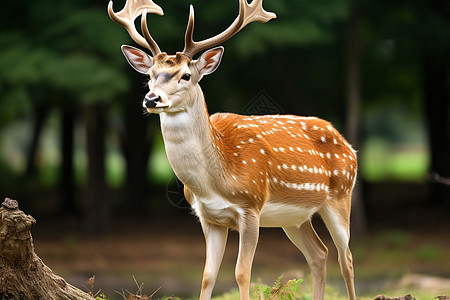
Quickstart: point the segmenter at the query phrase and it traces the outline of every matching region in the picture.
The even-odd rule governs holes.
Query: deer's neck
[[[210,121],[201,88],[198,86],[191,91],[190,96],[193,104],[184,111],[173,113],[160,113],[161,128],[165,146],[166,153],[169,161],[176,175],[188,188],[197,193],[207,192],[212,185],[223,176],[223,168],[220,151],[215,139],[216,133]]]

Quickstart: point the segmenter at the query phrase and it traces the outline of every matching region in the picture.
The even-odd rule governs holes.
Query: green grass
[[[300,279],[283,280],[281,275],[272,284],[267,284],[260,281],[251,283],[250,292],[250,300],[312,300],[312,287],[311,276],[307,277],[305,281]],[[95,276],[87,282],[87,289],[90,294],[95,296],[95,300],[104,300],[143,299],[148,300],[153,299],[176,300],[181,300],[185,299],[173,295],[169,297],[165,297],[155,296],[159,289],[155,291],[144,291],[144,284],[137,281],[133,276],[136,286],[134,291],[123,290],[112,295],[104,295],[101,291],[94,288]],[[430,300],[443,293],[432,292],[421,290],[417,288],[399,288],[392,285],[387,287],[380,286],[378,290],[366,294],[357,292],[358,300],[371,300],[380,295],[385,295],[391,297],[398,297],[410,294],[417,300]],[[325,299],[330,300],[348,300],[347,293],[339,291],[328,285],[327,284],[325,292]],[[240,300],[240,294],[238,288],[234,288],[228,292],[212,297],[213,300]],[[187,300],[194,300],[198,297],[192,296]]]
[[[250,299],[253,300],[307,300],[312,300],[312,289],[310,280],[304,281],[301,279],[292,279],[284,282],[280,276],[273,284],[269,285],[259,282],[251,284],[251,288]],[[326,285],[325,299],[330,300],[348,300],[347,295],[339,292],[328,285]],[[232,291],[223,294],[212,298],[214,300],[236,300],[240,299],[239,290],[234,288]],[[367,300],[372,299],[365,297],[359,297],[360,300]]]
[[[283,286],[284,292],[275,294],[274,291],[278,291],[275,287],[277,282],[272,286],[266,285],[262,285],[263,290],[263,297],[261,297],[261,293],[259,289],[262,286],[259,284],[254,285],[254,289],[251,295],[251,300],[287,300],[291,299],[302,300],[312,300],[312,292],[310,283],[303,283],[293,279],[287,286]],[[413,289],[385,289],[381,288],[377,293],[374,293],[363,295],[357,293],[358,300],[372,300],[377,296],[382,294],[391,297],[396,297],[411,294],[417,300],[430,300],[435,298],[439,294]],[[325,295],[325,299],[330,300],[347,300],[348,298],[346,294],[338,291],[327,285]],[[234,290],[212,298],[214,300],[239,300],[239,291],[235,288]],[[297,285],[297,287],[293,287],[293,285]]]

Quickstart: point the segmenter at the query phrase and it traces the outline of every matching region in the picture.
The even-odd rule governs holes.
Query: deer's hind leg
[[[326,265],[328,253],[328,250],[316,233],[310,219],[302,224],[299,228],[295,226],[293,227],[284,227],[283,229],[290,240],[304,255],[311,271],[313,282],[313,300],[323,300],[324,296],[326,280]]]
[[[350,204],[351,202],[350,197],[341,200],[346,202],[348,207],[344,208],[339,205],[332,205],[337,203],[332,201],[320,209],[319,213],[321,216],[329,231],[338,252],[338,256],[341,272],[346,284],[349,299],[356,300],[356,296],[354,284],[354,276],[352,255],[349,247],[350,231]]]

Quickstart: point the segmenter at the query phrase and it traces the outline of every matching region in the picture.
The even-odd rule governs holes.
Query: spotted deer
[[[143,100],[143,107],[150,113],[159,114],[162,134],[168,159],[176,175],[184,185],[185,196],[200,221],[206,241],[206,259],[201,288],[200,299],[210,299],[224,252],[229,228],[239,231],[239,250],[235,273],[241,299],[248,299],[251,269],[259,234],[259,227],[281,227],[292,242],[305,256],[312,274],[314,299],[324,299],[326,276],[327,249],[312,227],[311,218],[316,213],[322,217],[337,248],[342,275],[346,283],[349,299],[356,299],[354,287],[352,256],[349,247],[350,232],[349,228],[352,190],[356,179],[357,165],[356,154],[350,145],[329,122],[313,117],[303,117],[291,115],[269,115],[249,116],[227,113],[208,114],[203,93],[199,83],[203,76],[213,73],[219,65],[225,49],[218,45],[226,41],[250,23],[256,21],[264,23],[277,16],[273,13],[265,11],[262,6],[262,0],[239,0],[239,15],[225,31],[211,38],[197,42],[193,40],[194,20],[194,10],[191,4],[184,50],[171,56],[161,51],[149,32],[146,21],[147,12],[163,15],[162,9],[151,0],[128,0],[121,12],[115,13],[110,2],[107,10],[112,20],[125,28],[136,43],[150,51],[152,55],[131,46],[121,46],[127,60],[136,71],[149,76],[149,91]],[[141,36],[133,23],[141,15]],[[194,55],[207,49],[196,61]]]

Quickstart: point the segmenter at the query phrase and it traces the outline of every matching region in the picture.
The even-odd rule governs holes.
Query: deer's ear
[[[152,57],[143,51],[134,47],[126,45],[122,45],[121,49],[124,55],[128,62],[134,69],[140,73],[145,74],[147,74],[149,69],[153,66],[153,61]]]
[[[197,64],[197,68],[201,76],[210,74],[214,72],[216,70],[220,63],[224,52],[224,48],[221,46],[214,48],[204,52],[198,60],[196,64]]]

